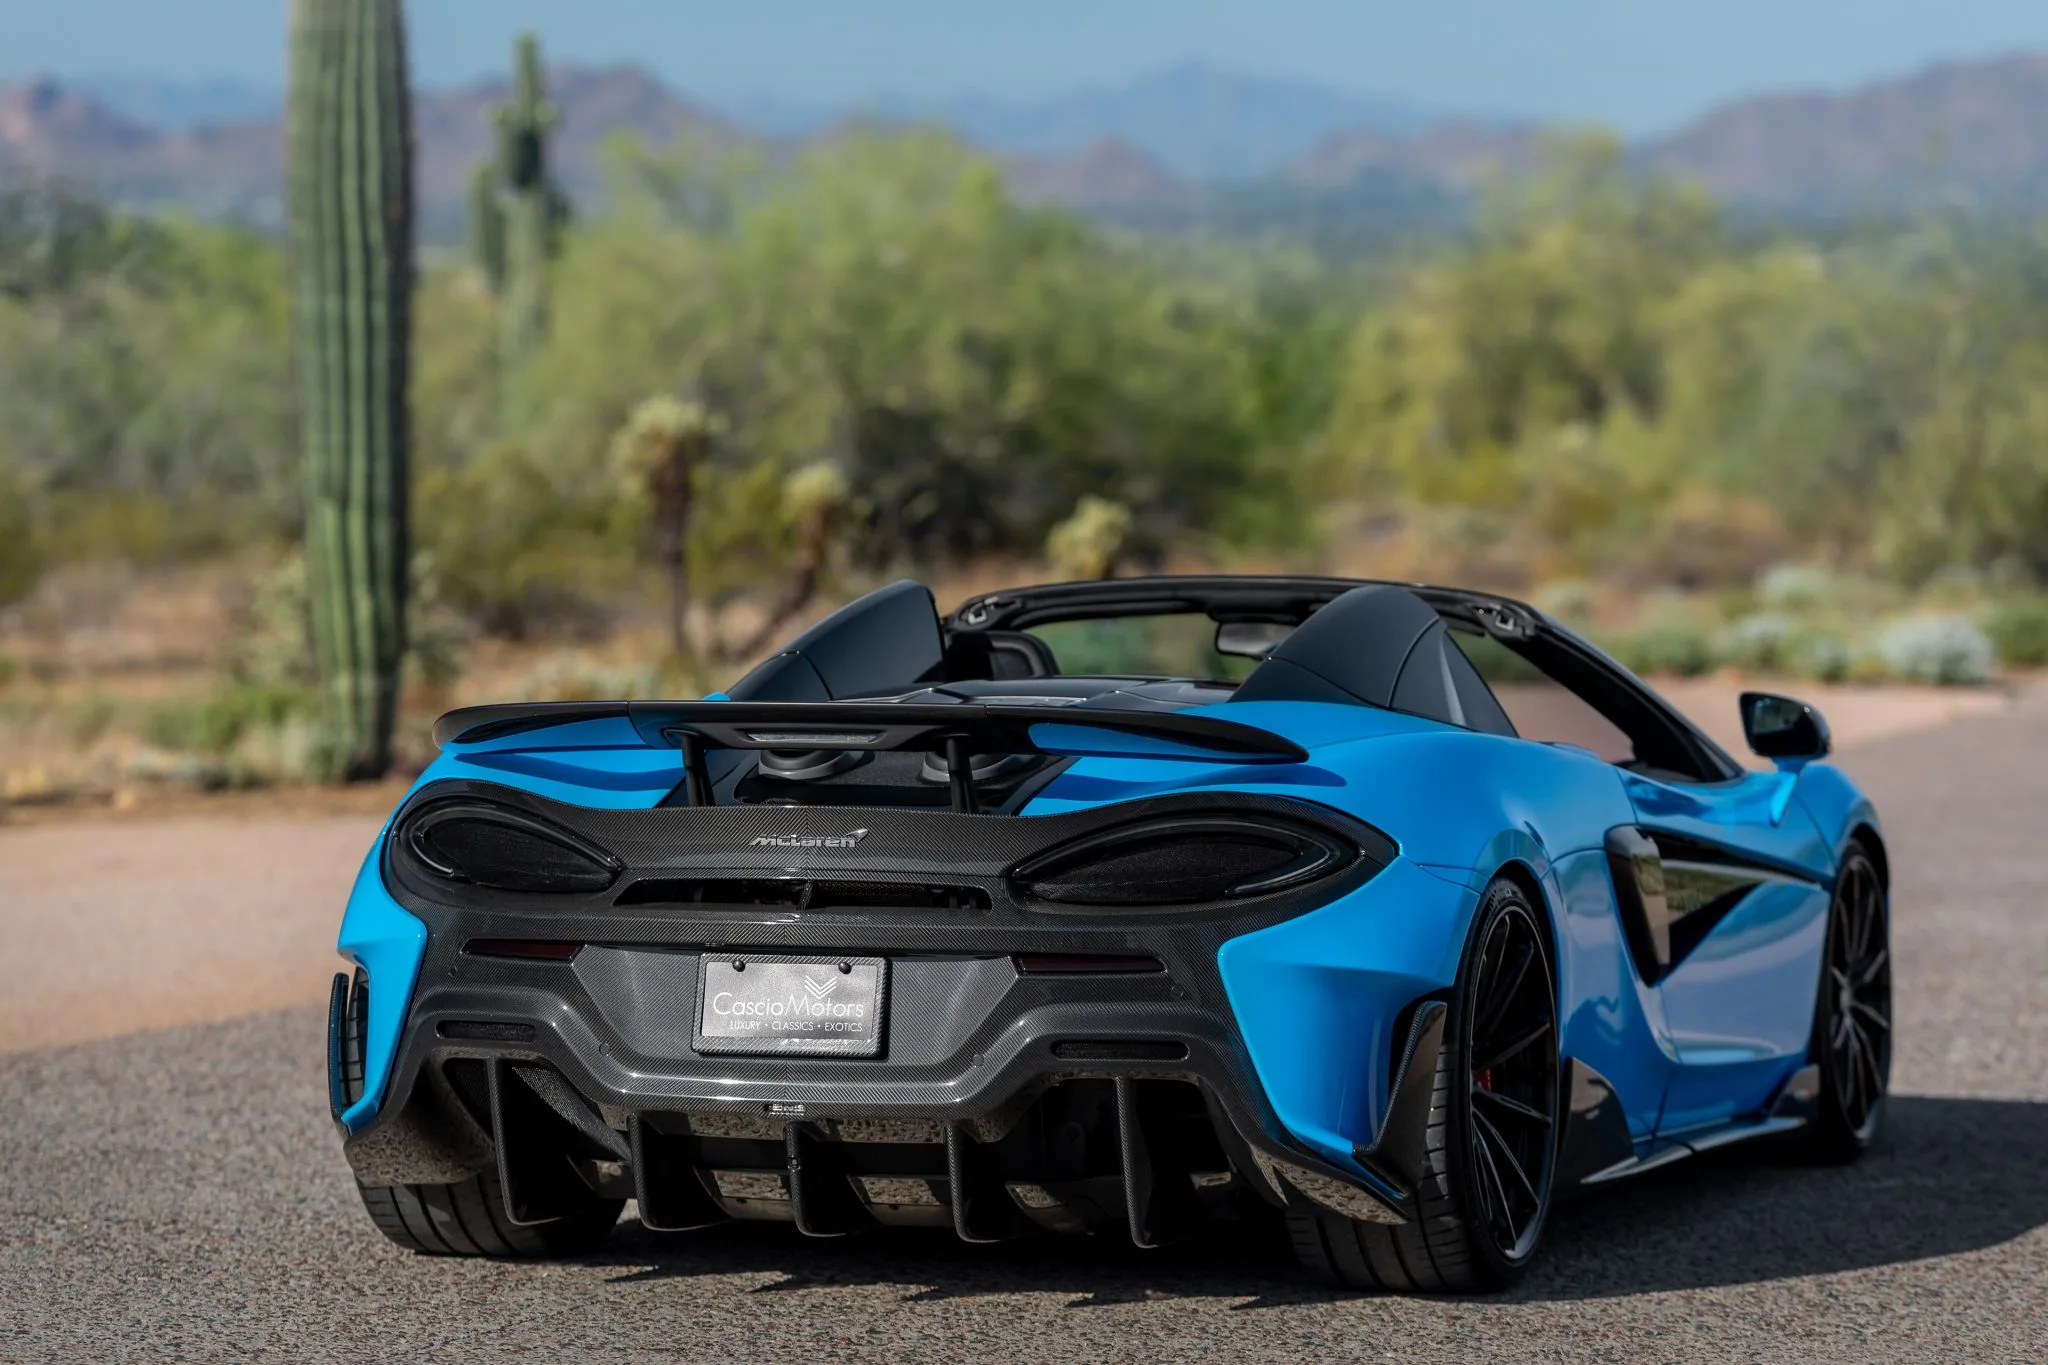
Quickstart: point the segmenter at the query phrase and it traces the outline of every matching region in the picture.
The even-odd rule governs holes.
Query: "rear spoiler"
[[[955,809],[973,810],[969,759],[976,754],[1042,753],[1261,764],[1302,762],[1309,756],[1298,744],[1267,731],[1233,721],[1169,711],[1125,711],[1042,704],[962,703],[679,701],[506,703],[458,709],[440,717],[433,732],[438,745],[478,743],[579,721],[624,718],[651,747],[677,747],[683,751],[692,804],[709,804],[710,786],[703,755],[710,749],[779,750],[908,750],[943,754],[953,778]]]

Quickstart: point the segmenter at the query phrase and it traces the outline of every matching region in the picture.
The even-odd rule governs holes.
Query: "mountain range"
[[[1464,199],[1488,174],[1528,169],[1547,130],[1527,123],[1433,111],[1306,84],[1187,65],[1043,100],[878,100],[853,111],[762,99],[706,103],[681,96],[636,66],[553,68],[549,91],[564,113],[555,159],[570,192],[588,197],[600,185],[599,146],[618,130],[661,143],[684,133],[716,142],[758,144],[779,155],[858,124],[939,123],[1005,159],[1019,194],[1154,224],[1191,216],[1255,226],[1265,204],[1284,217],[1322,201],[1379,212],[1424,205],[1426,218]],[[1883,209],[1939,196],[1993,206],[2048,206],[2048,52],[1944,64],[1841,92],[1775,93],[1726,103],[1674,131],[1630,146],[1633,163],[1698,182],[1731,203],[1773,210]],[[120,202],[273,223],[280,217],[283,131],[274,96],[225,84],[210,89],[104,78],[74,84],[41,79],[0,91],[0,164],[93,183]],[[507,95],[504,81],[486,81],[416,96],[420,192],[429,219],[459,217],[469,167],[489,154],[488,109]]]
[[[1092,84],[1037,99],[1007,99],[977,95],[931,98],[879,97],[852,110],[861,117],[889,123],[937,123],[1000,155],[1038,159],[1067,158],[1103,142],[1125,144],[1175,178],[1193,182],[1240,182],[1273,175],[1325,136],[1362,127],[1389,134],[1414,133],[1443,115],[1403,101],[1354,94],[1307,82],[1227,71],[1204,63],[1187,62],[1153,71],[1118,85]],[[714,101],[712,106],[731,123],[770,136],[798,138],[820,135],[844,120],[850,110],[839,106],[757,97]]]

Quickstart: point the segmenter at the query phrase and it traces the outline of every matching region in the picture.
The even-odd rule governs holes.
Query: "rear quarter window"
[[[1521,737],[1539,742],[1571,745],[1591,751],[1607,762],[1621,764],[1635,762],[1637,755],[1629,737],[1579,696],[1491,637],[1452,631],[1451,636],[1487,684]]]

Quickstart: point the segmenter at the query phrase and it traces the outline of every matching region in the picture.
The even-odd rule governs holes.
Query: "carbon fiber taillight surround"
[[[392,893],[407,909],[544,910],[567,924],[591,915],[592,942],[702,942],[699,934],[673,932],[734,917],[756,924],[768,909],[758,897],[726,907],[702,900],[680,905],[636,893],[636,885],[689,877],[703,884],[791,879],[970,887],[979,891],[968,908],[866,906],[884,921],[902,920],[906,931],[934,918],[950,939],[967,919],[1012,929],[1071,922],[1078,914],[1107,923],[1135,903],[1065,897],[1055,902],[1032,892],[1039,871],[1114,850],[1120,841],[1182,837],[1190,849],[1235,829],[1285,835],[1305,853],[1298,866],[1267,868],[1208,898],[1141,905],[1146,921],[1248,916],[1266,923],[1350,889],[1387,864],[1396,850],[1383,833],[1332,810],[1284,798],[1238,793],[1181,793],[1063,814],[1024,817],[927,810],[755,805],[606,810],[576,806],[496,784],[462,780],[430,784],[400,810],[387,843],[386,870]],[[475,820],[495,811],[511,828],[541,833],[614,871],[603,887],[527,891],[452,879],[422,856],[413,831],[447,811]],[[654,937],[618,937],[627,923]]]

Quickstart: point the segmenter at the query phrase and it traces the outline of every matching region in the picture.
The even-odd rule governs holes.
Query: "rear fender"
[[[1456,975],[1477,894],[1398,858],[1364,886],[1323,908],[1227,942],[1218,953],[1219,971],[1256,1074],[1280,1123],[1309,1148],[1344,1169],[1356,1168],[1353,1151],[1372,1143],[1385,1118],[1402,1015],[1417,998],[1447,991]]]

